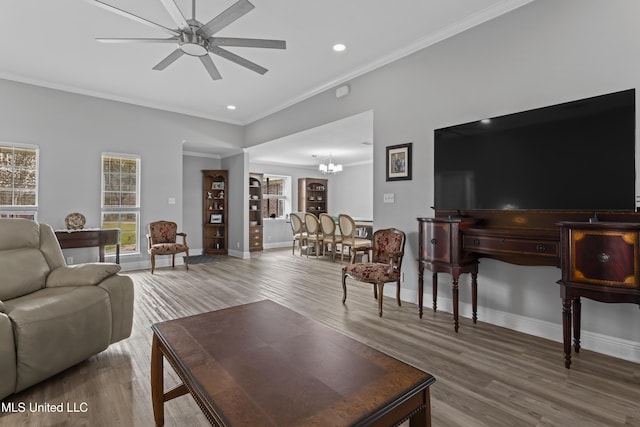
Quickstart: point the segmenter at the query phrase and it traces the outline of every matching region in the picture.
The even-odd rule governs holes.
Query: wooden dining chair
[[[306,244],[306,238],[307,234],[304,228],[304,224],[303,220],[299,214],[295,213],[290,213],[290,222],[292,230],[293,237],[292,246],[292,254],[295,254],[296,243],[298,243],[298,247],[300,251],[300,255],[302,256],[302,248],[303,244]]]
[[[307,236],[306,235],[307,249],[307,258],[309,255],[309,250],[312,244],[313,245],[315,253],[316,258],[318,258],[319,253],[323,248],[323,236],[318,217],[311,213],[305,213],[305,225]]]
[[[336,223],[333,216],[325,213],[321,213],[319,217],[323,238],[323,254],[329,245],[331,245],[332,261],[335,261],[335,256],[338,245],[342,243],[342,238],[340,235],[336,235]]]
[[[372,258],[369,254],[372,244],[371,240],[362,238],[356,236],[356,224],[352,217],[346,214],[340,214],[338,218],[339,226],[341,237],[341,262],[343,259],[344,251],[344,247],[349,248],[350,263],[355,263],[357,251],[363,252],[368,254],[369,260]]]

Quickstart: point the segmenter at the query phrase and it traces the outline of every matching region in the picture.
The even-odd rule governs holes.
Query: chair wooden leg
[[[382,317],[383,313],[382,305],[383,303],[383,291],[384,283],[377,283],[379,296],[378,301],[378,311],[379,317]]]
[[[151,270],[152,275],[154,273],[155,265],[155,255],[153,254],[151,254],[151,265],[152,271]]]
[[[400,281],[399,279],[396,283],[396,297],[398,306],[401,306],[400,291]]]
[[[175,268],[175,254],[172,254],[172,268]]]
[[[185,252],[186,256],[185,257],[185,262],[186,270],[189,270],[188,260],[189,258],[189,253],[187,249]]]
[[[347,275],[343,270],[342,276],[342,280],[343,296],[342,302],[344,305],[347,297],[346,282],[346,280]]]

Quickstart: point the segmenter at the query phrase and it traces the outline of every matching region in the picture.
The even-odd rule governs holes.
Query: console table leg
[[[577,298],[573,300],[573,326],[574,348],[575,352],[578,353],[580,349],[580,341],[581,319],[581,299]]]
[[[422,318],[423,312],[423,299],[424,277],[424,265],[421,261],[419,264],[418,285],[418,302],[419,318]]]
[[[571,338],[572,304],[572,300],[567,298],[563,298],[562,304],[563,308],[562,316],[563,328],[563,337],[564,359],[564,363],[566,368],[570,368],[571,360]]]
[[[459,326],[458,314],[459,296],[458,279],[458,275],[453,275],[452,292],[453,305],[454,325],[454,329],[457,334]]]
[[[472,272],[471,274],[472,282],[471,280],[472,288],[472,319],[474,324],[477,323],[477,272]]]
[[[438,290],[437,273],[433,273],[432,278],[432,294],[433,300],[432,305],[434,313],[437,309],[437,292]]]

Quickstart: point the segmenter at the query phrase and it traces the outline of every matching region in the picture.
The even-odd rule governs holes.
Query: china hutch
[[[298,178],[298,211],[312,213],[318,216],[322,213],[327,213],[328,180],[319,178]]]

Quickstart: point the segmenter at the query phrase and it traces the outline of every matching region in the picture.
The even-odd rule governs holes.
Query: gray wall
[[[640,2],[629,0],[540,0],[348,82],[352,92],[346,97],[337,99],[332,89],[247,126],[245,130],[246,144],[250,146],[368,110],[374,110],[373,212],[376,228],[395,226],[408,232],[402,295],[405,300],[417,301],[417,217],[432,215],[430,207],[433,203],[433,130],[437,128],[640,86],[640,34],[635,17],[640,16]],[[479,288],[480,319],[556,340],[561,340],[561,308],[558,285],[560,269],[548,267],[522,267],[485,259],[480,265]],[[603,304],[585,300],[583,304],[583,347],[640,361],[640,329],[627,326],[640,323],[640,312],[635,305]],[[413,142],[413,177],[411,181],[385,182],[385,146]],[[467,277],[461,280],[461,314],[470,316],[470,294]],[[440,286],[439,307],[449,309],[451,295],[449,286]],[[395,193],[395,204],[382,204],[383,193]],[[431,301],[428,289],[424,301]],[[445,274],[440,283],[446,284],[448,280]],[[388,294],[395,290],[388,285]]]
[[[371,179],[373,168],[373,163],[361,165],[345,166],[342,173],[335,175],[323,175],[315,168],[289,167],[250,163],[250,172],[261,173],[268,173],[280,175],[291,176],[292,182],[292,212],[298,211],[298,199],[297,195],[298,179],[305,177],[323,178],[328,179],[328,214],[335,215],[342,213],[347,213],[355,217],[373,219],[373,184]],[[278,219],[270,220],[263,221],[263,244],[265,248],[272,248],[290,246],[292,237],[289,221]]]
[[[0,141],[35,144],[40,147],[39,221],[50,224],[56,229],[64,227],[64,217],[71,212],[82,212],[87,219],[87,228],[100,226],[101,152],[110,152],[141,155],[141,235],[139,256],[123,256],[122,263],[128,269],[149,267],[146,245],[145,230],[149,222],[160,219],[174,220],[183,228],[183,141],[224,142],[241,150],[242,140],[242,128],[238,126],[117,102],[14,82],[0,79]],[[97,250],[68,250],[75,263],[97,260]],[[158,265],[164,265],[170,257],[160,257]],[[176,204],[168,204],[168,198],[176,198]]]

